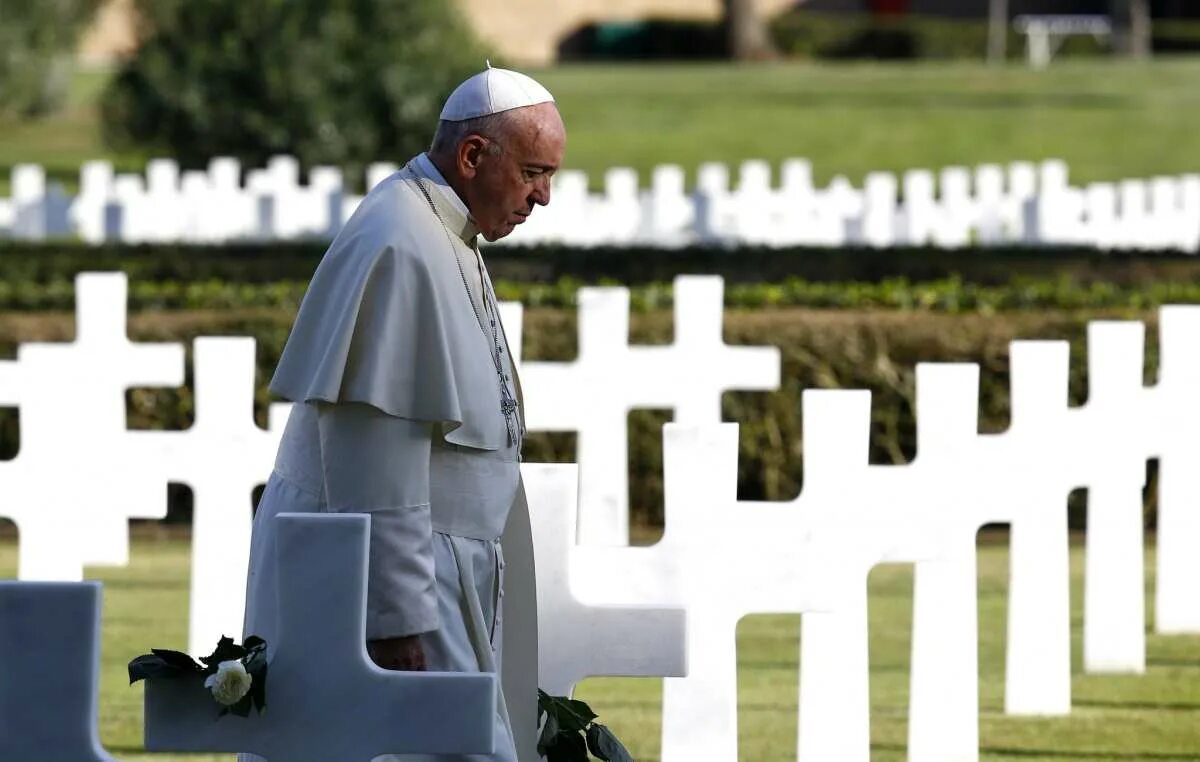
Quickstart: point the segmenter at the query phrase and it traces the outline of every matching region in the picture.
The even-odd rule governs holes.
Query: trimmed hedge
[[[1148,380],[1157,364],[1157,321],[1154,311],[1055,311],[949,315],[927,312],[791,309],[726,311],[725,340],[731,344],[776,345],[782,349],[784,384],[773,393],[728,393],[723,401],[724,419],[740,423],[739,495],[744,499],[782,500],[797,496],[803,483],[800,399],[805,388],[864,388],[873,391],[871,458],[876,463],[904,463],[915,456],[914,373],[918,362],[962,361],[982,364],[980,426],[984,432],[1002,432],[1008,425],[1008,342],[1014,339],[1066,339],[1072,343],[1071,399],[1077,403],[1086,398],[1084,335],[1088,320],[1118,317],[1147,322]],[[129,334],[140,341],[190,341],[198,335],[249,335],[258,339],[257,417],[265,425],[266,385],[285,342],[293,313],[286,309],[243,309],[182,312],[144,311],[132,314]],[[637,520],[651,524],[662,523],[661,424],[669,418],[661,411],[637,411],[630,416],[630,485]],[[526,311],[524,338],[526,359],[567,361],[577,355],[575,311],[543,308]],[[194,420],[194,400],[187,389],[134,389],[128,395],[128,422],[134,428],[186,428]],[[0,350],[11,356],[16,341],[69,340],[74,330],[71,315],[0,313]],[[670,342],[674,323],[668,310],[657,309],[633,315],[630,339],[637,344]],[[575,453],[572,435],[531,435],[525,454],[528,461],[570,461]],[[0,418],[0,454],[17,452],[17,420],[11,413]],[[174,491],[170,518],[182,522],[190,515],[186,491]],[[1077,504],[1073,522],[1083,520]],[[1153,522],[1152,501],[1148,521]]]
[[[954,250],[923,248],[794,248],[788,249],[693,247],[677,250],[642,247],[575,248],[562,246],[525,247],[489,247],[484,254],[494,280],[549,284],[568,278],[587,283],[614,282],[638,284],[669,282],[678,274],[707,273],[723,275],[729,283],[781,282],[794,277],[817,283],[846,282],[877,283],[890,278],[906,278],[915,283],[959,277],[964,283],[988,286],[1012,283],[1016,279],[1055,281],[1062,279],[1084,285],[1101,282],[1133,287],[1157,282],[1174,283],[1200,282],[1200,257],[1174,252],[1102,252],[1088,248],[973,248]],[[94,247],[75,243],[34,244],[9,241],[0,243],[0,281],[15,283],[69,281],[79,272],[124,270],[133,281],[268,283],[309,280],[327,246],[323,243],[133,246],[114,245]]]
[[[891,278],[878,282],[815,282],[793,277],[777,283],[732,283],[725,289],[725,307],[774,309],[788,307],[915,310],[959,314],[1038,309],[1146,309],[1168,304],[1200,303],[1200,282],[1155,282],[1142,285],[1124,285],[1106,282],[1079,283],[1063,276],[1056,280],[1016,279],[1010,283],[988,286],[964,282],[960,277],[915,283],[906,278]],[[196,310],[258,308],[297,310],[309,283],[295,280],[262,283],[239,283],[215,280],[190,282],[134,280],[129,289],[128,302],[130,309]],[[71,310],[75,307],[75,289],[73,281],[55,280],[48,283],[0,281],[0,310],[42,311]],[[494,282],[500,300],[521,302],[527,307],[576,308],[579,289],[586,284],[571,277],[545,284],[501,280]],[[673,284],[666,282],[635,285],[630,290],[631,310],[641,313],[673,305]],[[616,281],[602,280],[599,285],[616,285]]]

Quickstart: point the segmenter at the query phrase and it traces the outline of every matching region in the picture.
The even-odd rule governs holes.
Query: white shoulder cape
[[[446,441],[469,447],[491,450],[506,447],[507,438],[493,358],[465,288],[456,256],[473,263],[475,254],[467,243],[476,234],[472,223],[438,194],[431,195],[445,224],[439,220],[416,184],[415,161],[372,189],[327,251],[311,281],[270,386],[273,392],[291,401],[362,402],[397,417],[442,424]]]

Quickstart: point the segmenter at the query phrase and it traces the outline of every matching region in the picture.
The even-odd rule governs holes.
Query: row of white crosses
[[[587,174],[571,169],[555,177],[553,203],[504,240],[506,244],[562,243],[581,246],[642,244],[669,247],[697,244],[788,246],[930,246],[954,248],[973,244],[1087,245],[1102,248],[1200,250],[1200,173],[1070,187],[1066,163],[1057,160],[943,168],[939,173],[915,168],[898,177],[890,172],[870,172],[859,189],[841,175],[822,188],[814,186],[810,161],[791,158],[780,165],[777,185],[767,161],[744,161],[734,186],[727,165],[707,162],[698,168],[694,190],[688,191],[684,168],[670,164],[655,167],[644,190],[632,168],[615,168],[605,172],[602,192],[590,192]],[[145,173],[116,173],[108,162],[92,161],[82,166],[79,195],[72,199],[36,165],[17,165],[12,172],[13,198],[0,200],[0,235],[35,240],[76,235],[89,243],[199,242],[330,239],[362,201],[350,192],[340,169],[314,166],[302,185],[300,163],[292,156],[277,156],[263,168],[244,168],[233,158],[214,158],[206,170],[183,170],[171,159],[149,161]],[[398,169],[394,163],[379,162],[367,168],[365,188],[370,189]]]
[[[331,167],[313,167],[305,183],[300,182],[301,164],[292,156],[277,156],[264,167],[245,170],[235,158],[214,158],[205,170],[182,170],[173,159],[150,160],[144,173],[116,173],[110,162],[90,161],[81,167],[79,195],[69,198],[58,183],[48,183],[42,166],[25,164],[14,167],[12,175],[13,198],[0,201],[0,233],[19,239],[40,240],[76,236],[86,242],[158,243],[175,242],[204,243],[306,239],[331,240],[360,203],[361,197],[347,192],[341,170]],[[367,169],[368,188],[397,170],[394,164],[376,163]]]
[[[245,584],[245,565],[228,560],[248,557],[252,490],[268,476],[289,407],[283,403],[270,406],[270,430],[259,429],[252,418],[256,368],[254,339],[241,337],[197,338],[193,351],[194,424],[185,431],[129,431],[126,426],[125,394],[131,387],[180,387],[184,381],[184,348],[180,345],[131,343],[126,336],[126,277],[122,274],[81,274],[77,279],[77,328],[74,342],[20,344],[15,361],[0,361],[0,403],[18,408],[21,438],[17,457],[0,464],[0,515],[15,522],[19,533],[18,578],[27,580],[80,581],[87,565],[125,565],[128,561],[128,521],[132,518],[164,518],[168,482],[181,482],[192,488],[194,499],[190,644],[198,653],[224,633],[240,630]]]
[[[1090,397],[1084,409],[1067,408],[1067,346],[1060,342],[1017,342],[1012,351],[1013,427],[1002,435],[976,435],[978,369],[974,366],[921,366],[918,371],[918,459],[906,467],[867,466],[869,396],[863,392],[822,391],[805,393],[806,487],[793,503],[737,504],[735,429],[710,427],[719,419],[719,392],[727,388],[770,388],[778,382],[778,356],[769,350],[721,346],[719,279],[682,279],[677,283],[675,345],[655,348],[627,346],[627,325],[605,303],[622,303],[620,290],[591,291],[581,321],[580,360],[560,366],[525,362],[522,376],[535,387],[582,386],[582,397],[558,400],[564,412],[593,404],[588,389],[604,394],[597,357],[611,374],[679,370],[680,397],[671,400],[618,387],[608,417],[578,418],[583,477],[575,504],[574,475],[555,466],[528,473],[539,564],[543,678],[561,692],[588,674],[689,675],[668,681],[664,694],[663,759],[695,758],[696,748],[736,753],[736,681],[733,631],[740,616],[759,611],[804,611],[801,759],[859,759],[868,747],[865,577],[882,560],[917,563],[910,741],[916,759],[968,759],[977,746],[974,535],[981,524],[1003,520],[1014,527],[1006,704],[1013,713],[1062,713],[1070,710],[1065,494],[1080,485],[1091,488],[1084,657],[1087,668],[1138,671],[1144,667],[1140,507],[1146,457],[1159,456],[1162,465],[1157,628],[1165,632],[1200,632],[1200,609],[1189,583],[1199,576],[1200,515],[1193,509],[1200,487],[1187,465],[1196,455],[1197,410],[1188,393],[1200,379],[1200,318],[1195,307],[1163,309],[1159,384],[1141,386],[1143,329],[1139,323],[1094,323],[1089,330]],[[88,434],[58,432],[57,449],[26,434],[18,460],[7,462],[5,514],[16,518],[21,534],[21,568],[62,556],[67,564],[41,576],[77,578],[84,562],[127,554],[126,520],[159,509],[103,496],[100,470],[87,463],[99,453],[135,496],[139,477],[161,493],[166,480],[188,481],[197,491],[191,650],[205,651],[218,634],[240,628],[240,606],[219,602],[244,584],[228,554],[247,552],[250,490],[268,471],[285,409],[275,408],[271,433],[256,429],[250,417],[254,346],[246,339],[200,339],[196,346],[197,424],[188,432],[126,432],[119,415]],[[179,383],[179,349],[131,344],[124,336],[123,277],[83,275],[78,283],[81,324],[74,344],[23,346],[2,377],[23,414],[22,431],[50,425],[34,411],[68,405],[67,420],[84,421],[97,409],[120,408],[126,386]],[[666,435],[667,529],[662,542],[651,548],[622,547],[624,526],[604,473],[586,471],[585,431],[611,443],[624,438],[625,410],[643,405],[671,407],[700,429],[674,424]],[[39,383],[38,372],[101,380],[82,408],[70,407],[78,389]],[[57,521],[54,548],[35,529],[48,513],[90,530],[71,534]],[[85,474],[79,494],[54,476],[65,469]],[[716,374],[731,364],[759,368],[747,377]],[[50,482],[65,491],[54,499],[29,494]],[[129,458],[146,464],[144,474],[119,471]],[[587,632],[588,659],[570,645]],[[509,305],[506,320],[513,336],[519,313]],[[654,350],[668,357],[641,367]]]
[[[1012,346],[1012,425],[1004,434],[977,434],[979,366],[967,364],[928,364],[917,367],[918,458],[906,466],[868,466],[870,395],[866,391],[805,391],[803,405],[806,480],[803,493],[790,503],[740,503],[736,500],[737,432],[734,426],[691,428],[670,424],[665,435],[666,530],[662,542],[650,548],[579,546],[573,550],[569,579],[580,599],[591,605],[671,604],[687,610],[687,677],[664,681],[662,760],[737,758],[735,626],[748,613],[798,612],[802,617],[798,760],[869,760],[869,677],[866,580],[871,567],[884,562],[914,563],[915,578],[908,759],[935,762],[978,759],[978,651],[975,546],[977,533],[984,524],[1004,522],[1012,529],[1006,672],[1006,712],[1021,715],[1064,715],[1071,710],[1067,494],[1076,486],[1089,488],[1083,665],[1089,671],[1139,673],[1145,669],[1142,495],[1147,457],[1160,457],[1162,479],[1156,624],[1159,632],[1200,632],[1200,607],[1193,590],[1200,568],[1193,550],[1200,539],[1200,482],[1190,465],[1200,453],[1196,424],[1200,409],[1188,393],[1200,382],[1200,308],[1171,306],[1161,313],[1162,370],[1156,387],[1142,386],[1144,326],[1131,322],[1099,322],[1089,325],[1089,400],[1083,408],[1068,408],[1068,345],[1064,342],[1015,342]]]

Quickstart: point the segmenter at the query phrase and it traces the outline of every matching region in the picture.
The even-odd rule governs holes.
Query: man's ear
[[[486,138],[476,135],[470,135],[459,144],[458,157],[458,163],[460,174],[465,178],[473,178],[477,172],[487,144]]]

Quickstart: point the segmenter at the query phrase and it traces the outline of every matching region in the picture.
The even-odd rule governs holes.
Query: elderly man
[[[550,200],[550,180],[562,161],[566,132],[550,93],[526,75],[490,67],[458,87],[445,104],[432,146],[370,192],[326,253],[310,284],[272,382],[272,391],[295,402],[272,473],[254,520],[244,633],[275,638],[274,517],[281,512],[365,512],[371,515],[367,626],[368,652],[379,665],[390,669],[498,672],[501,641],[504,559],[499,541],[513,505],[525,510],[518,463],[524,430],[520,388],[490,280],[478,248],[478,236],[496,242]],[[511,722],[502,695],[498,702],[495,754],[471,759],[516,760]]]

